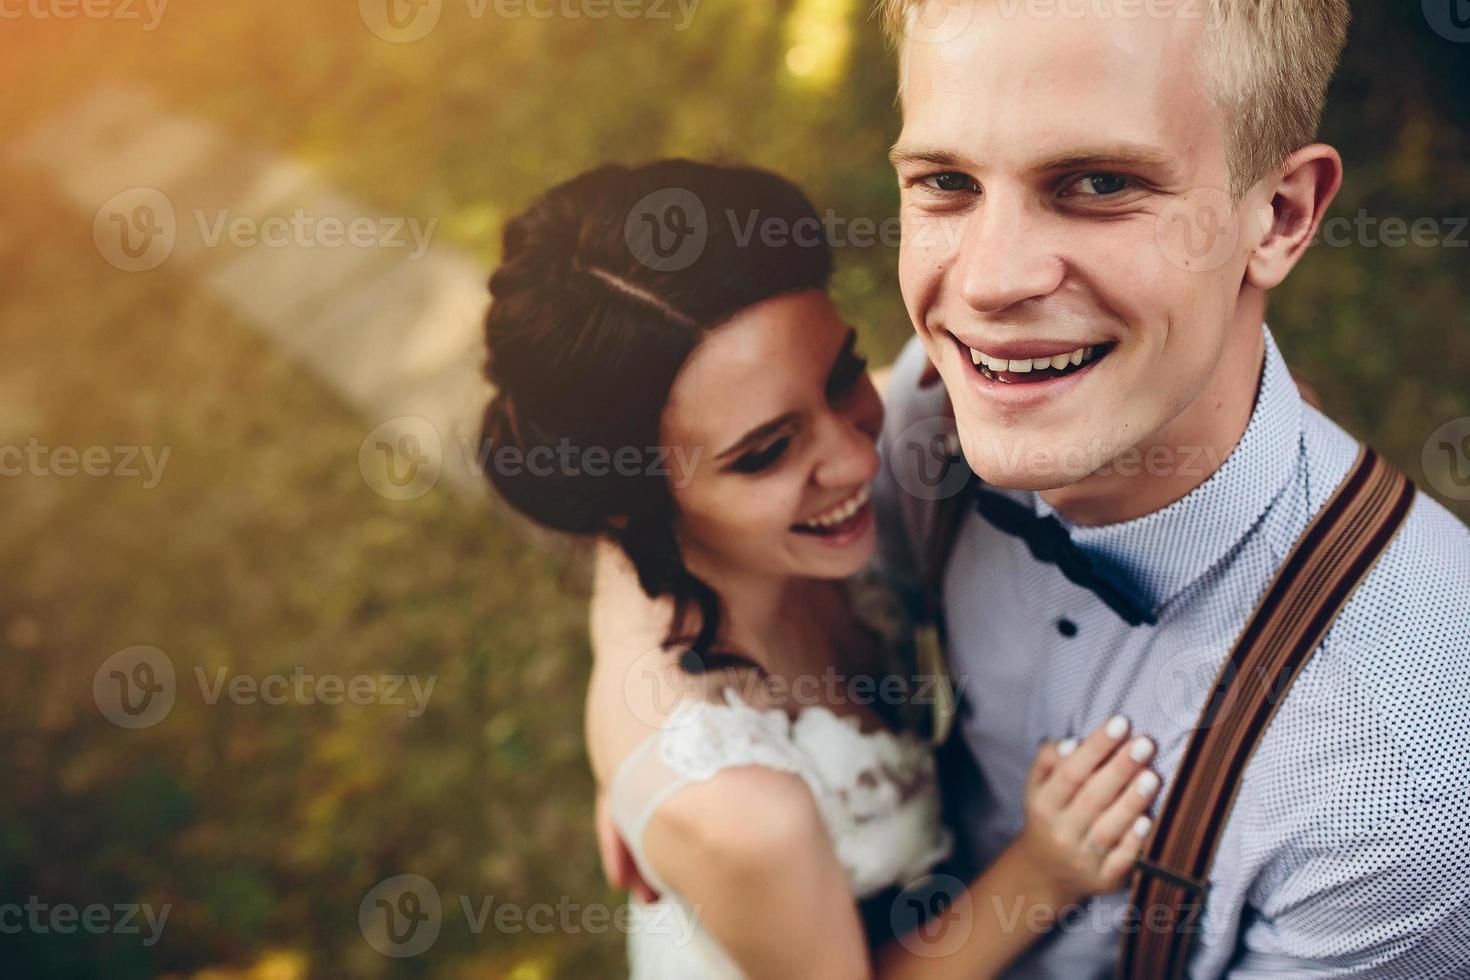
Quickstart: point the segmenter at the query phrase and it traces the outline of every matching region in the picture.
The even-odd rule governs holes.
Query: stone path
[[[47,174],[84,217],[91,219],[98,253],[115,267],[140,274],[159,267],[191,276],[248,323],[296,357],[362,412],[367,423],[360,461],[370,487],[406,500],[441,482],[480,496],[485,486],[464,446],[473,445],[488,388],[479,373],[487,269],[466,254],[435,241],[432,218],[385,215],[335,190],[315,172],[287,158],[242,145],[216,124],[171,111],[142,91],[107,87],[91,94],[11,141],[2,151],[14,162]]]

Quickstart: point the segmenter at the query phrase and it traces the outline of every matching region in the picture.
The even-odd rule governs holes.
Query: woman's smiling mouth
[[[849,498],[791,527],[795,532],[825,537],[841,537],[859,528],[867,518],[869,511],[870,486],[864,484]]]

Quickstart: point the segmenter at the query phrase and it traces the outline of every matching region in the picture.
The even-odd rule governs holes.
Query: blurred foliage
[[[389,874],[424,874],[453,905],[459,895],[513,903],[616,902],[597,871],[580,722],[587,656],[575,560],[538,550],[502,513],[443,492],[398,505],[372,495],[356,471],[362,424],[331,394],[174,270],[121,274],[98,259],[83,221],[37,175],[5,169],[0,228],[0,444],[172,446],[168,475],[155,490],[120,479],[3,478],[0,550],[8,585],[0,595],[0,901],[171,903],[163,941],[145,948],[133,936],[0,936],[4,974],[48,977],[607,976],[621,966],[620,935],[475,934],[451,914],[433,950],[410,960],[388,960],[364,943],[355,918],[364,892]],[[0,25],[0,128],[13,134],[101,82],[130,81],[313,165],[386,212],[440,219],[440,234],[493,264],[503,219],[549,185],[597,163],[679,155],[769,165],[800,182],[823,210],[881,222],[897,202],[884,152],[896,133],[891,67],[862,0],[704,1],[684,31],[676,3],[670,20],[506,19],[446,0],[440,27],[419,42],[390,45],[366,30],[353,2],[174,3],[152,34],[126,22],[9,20]],[[1470,249],[1317,246],[1274,300],[1272,322],[1294,365],[1317,384],[1334,416],[1419,478],[1423,441],[1441,422],[1470,414]],[[1449,219],[1470,215],[1468,51],[1431,33],[1415,4],[1363,5],[1325,127],[1348,161],[1348,182],[1333,215]],[[91,674],[110,653],[136,643],[164,648],[189,691],[194,667],[245,673],[403,673],[438,677],[429,712],[411,720],[403,708],[208,704],[183,694],[165,723],[139,732],[113,728],[91,704]],[[841,249],[836,294],[880,362],[909,336],[889,247]]]

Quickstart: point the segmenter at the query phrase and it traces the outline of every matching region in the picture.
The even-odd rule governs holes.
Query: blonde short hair
[[[1279,165],[1293,152],[1315,141],[1329,85],[1345,45],[1350,16],[1349,0],[1199,0],[1198,5],[1210,39],[1205,54],[1205,68],[1214,96],[1226,115],[1231,193],[1238,200],[1248,188]],[[898,43],[921,8],[933,0],[878,0],[878,10],[891,43]],[[1156,5],[1134,1],[1133,7]]]

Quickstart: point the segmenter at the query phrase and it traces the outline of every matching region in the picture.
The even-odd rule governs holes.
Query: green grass
[[[38,893],[54,903],[135,902],[174,906],[161,943],[150,951],[120,936],[96,943],[40,937],[24,951],[37,976],[92,976],[105,955],[110,976],[150,976],[212,964],[248,964],[269,949],[304,953],[316,975],[371,977],[399,973],[496,975],[529,958],[567,977],[606,973],[622,958],[619,936],[471,935],[458,913],[457,895],[513,903],[608,902],[591,845],[591,789],[579,732],[587,657],[576,569],[536,551],[502,513],[441,488],[413,501],[391,502],[373,494],[358,471],[357,449],[368,428],[348,408],[192,284],[163,273],[122,274],[100,260],[85,222],[54,220],[64,209],[37,180],[4,174],[30,203],[14,213],[3,257],[12,286],[0,315],[0,443],[51,446],[145,446],[172,451],[157,487],[126,477],[7,476],[0,560],[10,571],[0,604],[6,683],[0,696],[0,876],[5,897]],[[423,716],[410,719],[407,706],[206,703],[193,668],[262,677],[300,667],[313,674],[404,674],[437,679]],[[451,913],[436,946],[406,967],[369,949],[357,929],[357,903],[379,879],[414,872],[435,881]],[[137,643],[161,648],[180,678],[175,708],[155,727],[129,732],[106,722],[92,702],[92,675],[109,654]]]

